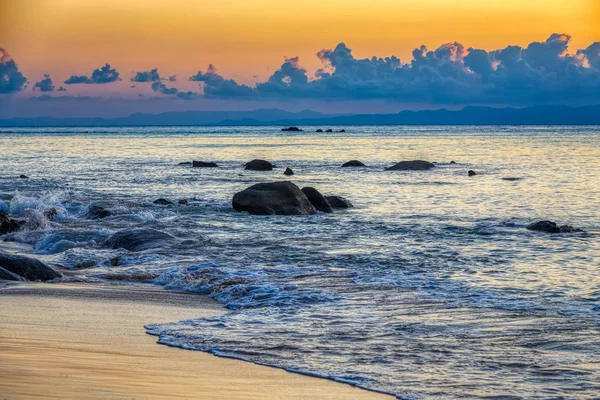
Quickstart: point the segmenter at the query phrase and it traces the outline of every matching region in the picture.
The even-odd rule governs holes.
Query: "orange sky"
[[[221,0],[203,1],[181,0],[0,0],[0,45],[9,51],[25,75],[32,81],[50,72],[58,83],[73,74],[88,74],[108,61],[127,79],[131,72],[158,67],[162,75],[180,74],[181,82],[196,71],[205,69],[208,63],[214,63],[223,75],[248,83],[265,78],[280,65],[284,56],[300,56],[302,65],[312,71],[320,65],[314,54],[323,47],[330,48],[342,40],[360,57],[397,55],[404,61],[409,61],[411,50],[422,44],[434,48],[445,42],[458,41],[466,45],[491,50],[511,44],[525,45],[532,41],[543,41],[553,32],[566,33],[573,35],[572,49],[583,48],[600,38],[600,0],[452,0]]]

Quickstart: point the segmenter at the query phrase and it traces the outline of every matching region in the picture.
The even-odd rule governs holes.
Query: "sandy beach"
[[[373,399],[390,397],[325,380],[289,373],[282,370],[229,359],[218,358],[210,354],[167,347],[156,343],[157,338],[146,334],[143,324],[172,321],[216,315],[225,311],[217,303],[206,297],[151,288],[105,287],[78,285],[55,285],[28,283],[9,286],[0,290],[0,399],[83,398],[148,399],[152,398],[191,399]]]

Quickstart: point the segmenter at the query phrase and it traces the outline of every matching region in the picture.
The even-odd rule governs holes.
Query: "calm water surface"
[[[147,326],[150,333],[158,335],[161,343],[204,351],[326,377],[410,399],[447,398],[590,398],[600,395],[600,127],[346,127],[346,134],[282,133],[275,128],[170,128],[47,128],[0,129],[0,208],[28,221],[26,231],[6,236],[4,244],[71,269],[87,260],[91,266],[64,280],[105,283],[152,284],[209,294],[230,309],[225,316]],[[283,169],[294,168],[293,183],[349,198],[355,205],[353,209],[305,217],[260,217],[232,211],[231,196],[254,183],[284,179]],[[140,252],[108,249],[103,243],[113,232],[134,227],[151,227],[176,236],[174,243]],[[549,219],[583,228],[587,233],[552,235],[527,231],[524,226],[538,219]],[[437,161],[437,169],[420,172],[383,171],[384,167],[408,158]],[[266,158],[280,167],[271,172],[244,171],[241,164],[254,158]],[[82,217],[91,203],[107,207],[114,216],[92,222]],[[193,159],[218,162],[219,169],[194,169],[176,164]],[[171,200],[188,199],[189,205],[158,206],[151,203],[160,196]],[[363,160],[368,168],[342,170],[339,165],[351,159]],[[60,212],[54,221],[47,221],[41,214],[52,205]],[[113,267],[108,259],[120,255],[119,265]],[[469,168],[478,172],[477,177],[466,177]]]

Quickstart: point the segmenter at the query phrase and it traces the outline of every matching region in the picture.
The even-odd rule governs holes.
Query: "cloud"
[[[130,80],[133,82],[155,82],[160,80],[161,79],[159,74],[157,68],[153,68],[155,69],[148,70],[148,71],[136,72],[135,76]]]
[[[43,79],[35,84],[34,86],[34,90],[38,89],[42,92],[50,92],[54,91],[55,87],[51,78],[49,74],[45,74]]]
[[[79,76],[73,75],[63,83],[67,84],[101,84],[110,83],[121,80],[119,76],[119,72],[115,69],[111,68],[110,64],[106,64],[100,68],[93,71],[90,77],[86,76]]]
[[[176,96],[181,99],[188,100],[195,98],[198,94],[190,91],[186,92],[179,91],[177,88],[171,88],[167,87],[162,81],[157,81],[152,83],[151,87],[153,91],[160,93],[165,95]]]
[[[52,102],[74,101],[85,101],[97,99],[101,99],[102,98],[87,96],[65,96],[67,95],[59,96],[54,96],[45,94],[35,97],[31,97],[27,100],[31,101]]]
[[[0,48],[0,94],[7,94],[22,91],[27,80],[19,70],[18,66],[5,49]]]
[[[58,89],[59,92],[65,92],[68,90],[62,86],[61,85]]]
[[[425,103],[456,104],[498,103],[519,105],[557,101],[565,102],[582,101],[600,101],[600,41],[571,54],[567,50],[572,37],[565,34],[552,34],[546,41],[534,42],[525,47],[511,46],[492,51],[467,47],[457,42],[447,43],[431,51],[423,45],[413,51],[411,60],[403,63],[399,58],[394,56],[383,58],[374,57],[362,59],[356,58],[349,47],[342,42],[332,49],[323,49],[316,54],[323,65],[313,76],[309,75],[297,57],[285,59],[282,65],[265,81],[251,87],[226,78],[219,74],[214,66],[210,64],[206,72],[199,72],[188,79],[200,83],[206,98],[233,98],[238,97],[271,98],[280,97],[289,98],[332,99],[384,99]]]
[[[168,80],[171,82],[175,82],[177,79],[177,75],[172,75],[168,77]]]

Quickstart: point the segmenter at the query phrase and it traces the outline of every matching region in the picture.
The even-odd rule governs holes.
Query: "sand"
[[[163,322],[217,315],[224,312],[222,307],[207,297],[152,288],[145,289],[59,284],[41,284],[28,283],[11,285],[0,290],[0,399],[108,399],[152,399],[156,398],[187,399],[365,399],[392,398],[327,380],[289,373],[280,369],[260,366],[250,363],[216,357],[207,353],[179,349],[156,344],[157,338],[146,334],[144,324]]]

